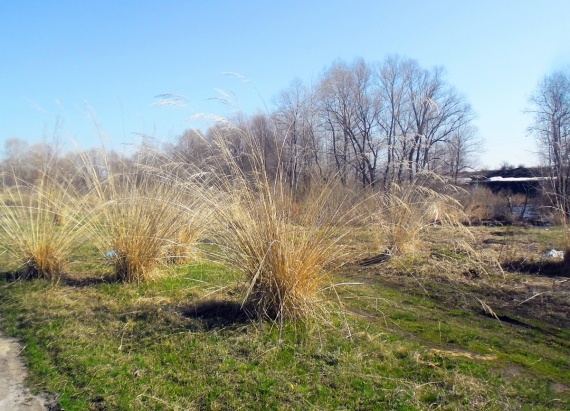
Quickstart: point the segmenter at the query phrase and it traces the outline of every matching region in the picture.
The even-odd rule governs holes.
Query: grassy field
[[[111,282],[102,256],[87,244],[77,251],[66,274],[56,283],[44,279],[20,280],[8,271],[0,275],[0,326],[9,334],[21,338],[24,348],[21,354],[30,367],[30,385],[53,394],[64,410],[235,410],[239,409],[452,410],[568,410],[570,406],[570,279],[560,262],[541,257],[550,248],[564,249],[565,240],[560,228],[473,227],[473,237],[438,226],[430,228],[425,243],[413,253],[390,259],[372,255],[362,261],[362,250],[368,250],[371,236],[364,230],[349,239],[355,256],[331,274],[337,286],[327,289],[326,320],[278,323],[251,319],[241,310],[244,282],[237,272],[212,262],[170,266],[159,279],[141,284]]]

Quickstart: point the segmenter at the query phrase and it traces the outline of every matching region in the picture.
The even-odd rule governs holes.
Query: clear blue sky
[[[481,0],[317,1],[173,1],[169,0],[29,1],[0,0],[0,150],[7,138],[16,137],[31,142],[52,138],[55,128],[63,141],[77,141],[82,148],[108,144],[118,148],[124,143],[138,142],[142,133],[160,141],[172,140],[185,129],[199,125],[191,120],[195,113],[208,113],[231,116],[229,107],[215,100],[219,89],[236,96],[238,108],[249,114],[267,110],[275,96],[297,77],[309,84],[317,80],[325,68],[338,58],[349,61],[361,56],[368,62],[381,61],[391,53],[415,59],[424,67],[445,66],[449,80],[470,102],[478,116],[476,124],[486,143],[481,165],[494,167],[505,161],[530,165],[536,162],[534,141],[525,134],[531,118],[524,114],[528,97],[541,77],[570,64],[570,1]],[[173,92],[185,97],[186,107],[163,107],[154,105],[156,95]],[[247,82],[222,73],[238,73],[247,78]],[[107,136],[102,141],[100,130]]]

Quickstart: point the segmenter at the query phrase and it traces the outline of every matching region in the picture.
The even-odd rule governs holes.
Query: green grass
[[[52,283],[45,280],[11,281],[9,274],[0,278],[0,312],[4,313],[1,325],[9,334],[21,337],[25,346],[23,356],[30,365],[32,386],[58,394],[63,409],[70,410],[304,409],[390,409],[394,410],[457,409],[567,409],[570,404],[570,381],[568,333],[552,333],[550,328],[523,328],[481,315],[476,309],[437,298],[419,288],[411,291],[380,281],[337,288],[346,310],[332,314],[332,324],[286,323],[282,328],[270,322],[250,321],[239,312],[241,293],[237,273],[213,264],[173,266],[168,276],[142,285],[107,283],[96,278]],[[338,282],[345,282],[353,270],[349,268],[338,274]],[[452,288],[440,292],[450,297],[456,292]]]

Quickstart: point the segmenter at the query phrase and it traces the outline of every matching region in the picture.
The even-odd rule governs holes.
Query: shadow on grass
[[[504,270],[510,272],[550,277],[570,277],[570,266],[567,262],[561,261],[534,261],[524,260],[515,260],[504,263],[502,266]]]
[[[114,277],[86,276],[79,276],[71,274],[64,274],[57,280],[53,280],[53,282],[73,287],[85,287],[99,284],[119,282]],[[33,281],[38,279],[38,276],[28,275],[21,271],[0,271],[0,281],[12,282],[19,281]]]
[[[207,329],[215,329],[249,323],[253,318],[251,311],[244,307],[239,303],[234,301],[214,300],[209,300],[190,305],[182,310],[183,315],[189,318],[199,319],[203,322]]]
[[[60,283],[67,286],[80,288],[85,287],[101,284],[115,283],[119,281],[112,277],[85,276],[77,276],[75,275],[63,274],[60,280]]]
[[[567,338],[565,336],[565,331],[567,328],[567,323],[562,323],[551,318],[547,321],[536,322],[536,318],[534,322],[528,322],[522,321],[526,318],[531,318],[526,311],[515,312],[508,314],[496,314],[496,316],[481,310],[480,314],[490,319],[497,320],[502,324],[506,324],[540,333],[540,335],[547,336],[561,340],[556,342],[562,345],[566,345]]]
[[[382,253],[371,257],[365,258],[357,262],[360,266],[366,266],[364,267],[380,264],[386,262],[391,259],[391,255],[388,253]]]
[[[12,282],[15,281],[19,280],[23,280],[26,279],[22,277],[21,273],[20,273],[16,271],[1,271],[0,274],[0,281]]]

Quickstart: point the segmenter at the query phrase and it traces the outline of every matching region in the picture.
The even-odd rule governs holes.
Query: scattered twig
[[[521,305],[539,296],[543,294],[545,294],[545,292],[541,292],[541,293],[534,294],[534,295],[526,299],[518,304],[519,305]]]

